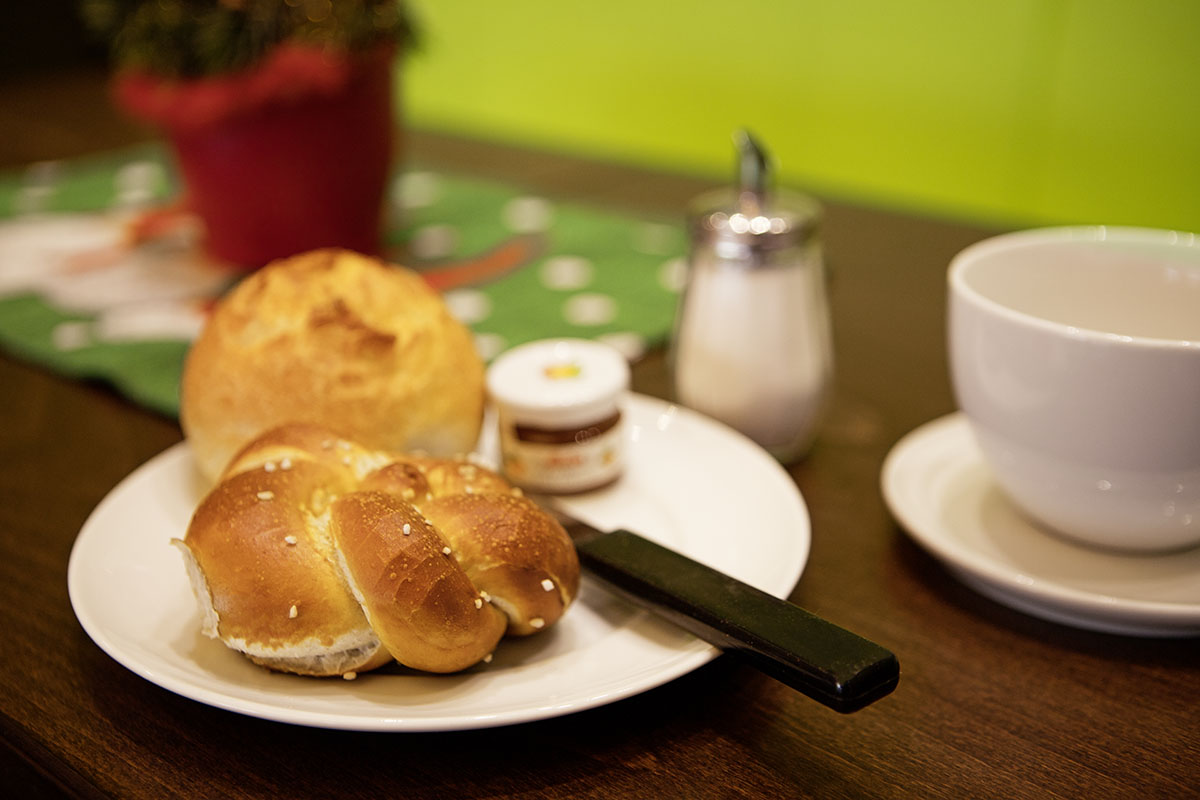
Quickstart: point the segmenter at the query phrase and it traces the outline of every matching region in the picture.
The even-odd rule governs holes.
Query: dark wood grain
[[[837,366],[835,403],[810,458],[790,469],[811,511],[814,534],[811,559],[792,600],[895,651],[903,671],[896,693],[853,716],[838,715],[754,671],[721,659],[654,691],[589,712],[502,729],[440,734],[369,734],[310,729],[238,716],[174,695],[122,668],[91,642],[74,618],[66,590],[66,565],[73,539],[91,510],[124,475],[182,437],[176,422],[145,412],[101,386],[57,377],[5,354],[0,357],[0,597],[6,629],[0,672],[0,776],[11,796],[247,798],[263,797],[544,798],[964,798],[1179,798],[1200,795],[1200,650],[1197,640],[1145,640],[1092,633],[1045,623],[992,603],[957,582],[897,528],[880,497],[879,472],[887,450],[908,430],[953,408],[943,351],[944,269],[953,253],[991,231],[827,200],[825,243],[831,268]],[[552,195],[677,221],[682,205],[709,181],[410,131],[406,157],[441,168],[517,181]],[[148,134],[111,114],[99,76],[83,71],[0,85],[0,165],[71,156],[133,141]],[[637,390],[666,397],[670,391],[661,352],[654,352],[634,369]]]

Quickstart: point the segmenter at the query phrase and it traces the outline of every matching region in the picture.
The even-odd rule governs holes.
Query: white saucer
[[[995,601],[1031,615],[1067,625],[1110,633],[1144,636],[1200,636],[1200,548],[1169,555],[1123,555],[1087,548],[1043,530],[1018,512],[991,480],[964,416],[955,413],[922,425],[902,438],[889,453],[882,470],[882,493],[893,514],[914,540],[941,561],[964,582]]]

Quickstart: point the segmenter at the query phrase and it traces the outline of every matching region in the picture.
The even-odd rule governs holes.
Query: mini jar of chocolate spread
[[[605,344],[579,339],[557,339],[534,342],[516,347],[497,358],[488,370],[487,387],[497,412],[502,470],[514,484],[532,491],[551,493],[575,493],[598,488],[614,481],[623,470],[624,430],[621,406],[629,385],[630,373],[625,356]]]

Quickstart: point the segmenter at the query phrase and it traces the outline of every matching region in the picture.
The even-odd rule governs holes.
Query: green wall
[[[1095,222],[1200,230],[1200,0],[822,0],[717,0],[572,2],[568,0],[408,0],[423,29],[423,48],[406,62],[401,92],[412,125],[726,179],[732,169],[731,132],[742,125],[752,128],[775,154],[784,183],[837,197],[953,218],[1007,225]]]

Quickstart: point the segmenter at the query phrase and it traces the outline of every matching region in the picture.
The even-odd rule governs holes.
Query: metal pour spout
[[[736,181],[740,210],[750,216],[756,215],[766,206],[771,176],[766,151],[755,137],[747,130],[741,128],[733,136],[738,159]]]

